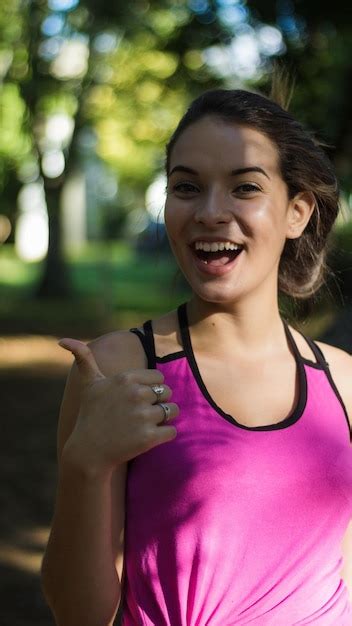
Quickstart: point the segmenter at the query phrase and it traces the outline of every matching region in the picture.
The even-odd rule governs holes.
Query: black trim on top
[[[152,320],[147,320],[149,321],[144,322],[143,327],[146,340],[147,353],[148,359],[148,368],[154,369],[156,366],[156,357],[154,337],[152,325]]]
[[[180,358],[185,357],[185,354],[183,350],[181,350],[165,355],[162,357],[157,356],[156,358],[156,362],[159,363],[164,363],[179,359]]]
[[[346,407],[333,379],[332,376],[329,364],[326,360],[322,351],[320,347],[310,338],[303,335],[300,331],[296,331],[302,335],[309,345],[317,358],[318,364],[315,365],[314,363],[306,359],[303,359],[309,366],[318,367],[324,370],[329,383],[339,402],[343,410],[346,420],[348,427],[350,437],[350,441],[352,441],[352,425],[350,422]]]
[[[145,353],[147,358],[147,365],[148,369],[155,369],[156,365],[156,360],[154,339],[153,334],[151,320],[149,320],[143,324],[144,332],[137,328],[132,328],[128,330],[137,335],[141,342]]]
[[[308,344],[314,354],[316,358],[316,363],[310,360],[303,357],[301,357],[308,365],[318,367],[328,371],[329,367],[329,363],[326,360],[323,353],[319,347],[310,337],[306,336],[300,331],[296,329],[297,331],[304,339]]]
[[[337,398],[340,403],[344,413],[348,427],[350,438],[350,442],[352,442],[352,424],[350,424],[350,422],[346,407],[340,394],[332,377],[331,372],[328,368],[326,371],[326,375],[329,382]]]
[[[298,401],[292,412],[284,419],[277,423],[267,425],[250,427],[239,422],[232,416],[223,411],[215,402],[209,393],[202,378],[194,355],[189,330],[187,310],[187,303],[184,303],[178,307],[178,317],[182,341],[186,356],[196,381],[204,397],[220,416],[224,417],[230,423],[246,430],[265,431],[283,429],[288,427],[298,421],[302,415],[306,405],[307,399],[307,380],[304,365],[294,339],[285,321],[283,320],[285,332],[291,347],[293,351],[297,367],[299,385]]]
[[[151,320],[149,320],[143,324],[144,332],[137,328],[132,328],[128,331],[135,334],[139,337],[147,359],[148,365],[148,369],[155,369],[157,363],[166,363],[186,356],[183,350],[181,350],[165,355],[162,357],[156,356],[155,348],[155,344]]]

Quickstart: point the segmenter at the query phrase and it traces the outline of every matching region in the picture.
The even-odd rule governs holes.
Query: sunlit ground
[[[55,376],[66,373],[73,359],[70,353],[59,346],[55,338],[48,336],[34,336],[28,336],[0,337],[0,370],[16,370],[20,369],[24,372],[35,375],[51,375]]]
[[[9,543],[0,543],[0,564],[10,566],[15,569],[39,576],[42,558],[49,534],[49,528],[33,527],[35,528],[19,530],[15,535],[13,542]]]
[[[56,435],[58,412],[67,373],[72,362],[72,355],[58,346],[56,338],[52,336],[20,335],[0,336],[0,412],[1,430],[0,453],[1,463],[0,486],[0,507],[3,513],[0,522],[0,577],[1,625],[21,626],[36,624],[43,626],[51,626],[53,622],[40,589],[40,568],[48,536],[55,494],[56,474]]]

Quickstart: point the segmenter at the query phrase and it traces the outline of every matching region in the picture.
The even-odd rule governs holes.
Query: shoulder
[[[108,333],[100,336],[91,341],[87,344],[93,353],[96,360],[102,372],[107,376],[115,374],[122,370],[143,368],[147,367],[147,359],[141,342],[136,334],[127,330],[121,330]]]
[[[322,351],[324,355],[329,355],[330,358],[337,362],[342,363],[346,365],[350,362],[352,363],[352,355],[346,351],[342,349],[332,345],[326,343],[321,341],[315,340],[315,343],[319,346]]]
[[[345,351],[339,348],[320,341],[315,341],[315,342],[321,350],[325,358],[328,363],[332,378],[340,394],[345,405],[351,426],[352,426],[352,355]]]
[[[345,375],[350,376],[352,375],[352,355],[342,349],[332,345],[319,341],[315,341],[315,342],[321,350],[330,366],[339,371],[345,373]]]
[[[129,369],[143,369],[147,367],[147,360],[143,348],[139,339],[135,334],[128,331],[116,331],[98,337],[87,344],[92,352],[100,370],[107,378]],[[57,448],[58,458],[60,458],[64,446],[74,427],[79,411],[81,401],[82,383],[77,366],[74,360],[68,375],[60,409],[57,438]]]
[[[140,339],[136,334],[127,330],[123,330],[105,334],[88,343],[88,344],[104,374],[107,375],[116,373],[117,369],[133,369],[146,368],[148,360]],[[167,353],[175,351],[176,347],[180,345],[180,339],[178,335],[177,311],[173,310],[157,318],[151,320],[152,329],[156,345],[157,353],[162,356]],[[143,329],[139,326],[138,330],[143,333]]]

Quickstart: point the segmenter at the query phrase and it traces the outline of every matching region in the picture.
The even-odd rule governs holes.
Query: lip
[[[203,274],[210,276],[222,276],[230,272],[238,262],[239,259],[243,253],[243,249],[232,261],[230,261],[224,265],[219,266],[215,266],[215,267],[205,263],[199,259],[195,253],[194,248],[191,247],[192,256],[194,260],[196,268]],[[204,239],[203,241],[209,241]],[[214,241],[220,241],[218,239]]]

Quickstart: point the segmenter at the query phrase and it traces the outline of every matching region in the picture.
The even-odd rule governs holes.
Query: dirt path
[[[53,507],[56,479],[56,432],[58,411],[71,358],[69,354],[58,348],[55,338],[26,336],[0,338],[0,396],[1,400],[0,419],[1,436],[0,441],[0,509],[2,513],[0,519],[0,626],[53,626],[54,622],[42,596],[39,581],[39,570],[44,547],[46,543]]]

